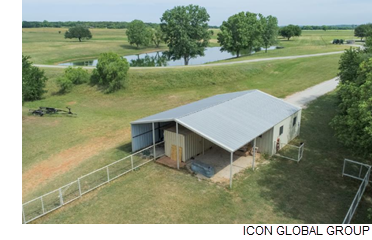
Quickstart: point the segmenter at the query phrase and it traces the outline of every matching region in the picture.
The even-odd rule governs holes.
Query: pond
[[[136,67],[147,67],[176,66],[184,66],[184,59],[174,60],[170,60],[164,52],[152,52],[150,53],[141,54],[135,55],[122,56],[127,59],[131,66]],[[209,47],[205,49],[204,56],[200,56],[193,58],[189,60],[189,65],[197,65],[231,58],[236,57],[236,54],[225,52],[221,52],[220,49],[222,47]],[[95,59],[91,60],[64,63],[58,64],[64,66],[96,66],[99,60]],[[277,48],[276,46],[272,46],[267,50],[272,50]],[[252,55],[255,52],[251,52]],[[244,55],[244,53],[241,54]]]

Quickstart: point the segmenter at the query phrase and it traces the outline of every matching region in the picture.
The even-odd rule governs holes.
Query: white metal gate
[[[303,155],[304,147],[304,143],[302,143],[298,146],[286,143],[282,143],[275,141],[274,142],[274,152],[275,152],[274,156],[275,156],[291,160],[296,161],[297,163],[302,159]]]

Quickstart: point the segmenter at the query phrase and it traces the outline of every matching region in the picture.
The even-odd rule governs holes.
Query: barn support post
[[[177,164],[177,168],[179,171],[179,142],[178,127],[178,122],[176,122],[176,146],[177,144],[176,149]]]
[[[203,154],[204,156],[205,146],[204,141],[204,137],[202,138],[203,140]]]
[[[232,170],[233,156],[233,152],[231,152],[230,155],[230,188],[232,188],[232,176],[233,178]]]
[[[254,170],[255,159],[256,151],[256,138],[254,139],[253,150],[253,154],[252,169]]]
[[[152,126],[153,138],[153,146],[154,158],[154,162],[156,159],[156,153],[155,138],[155,131],[154,122],[152,122]]]

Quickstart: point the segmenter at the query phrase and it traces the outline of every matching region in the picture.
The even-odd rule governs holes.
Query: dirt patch
[[[103,137],[96,137],[85,143],[62,151],[58,154],[54,155],[38,164],[35,165],[22,174],[22,191],[24,196],[25,196],[38,186],[55,177],[64,173],[77,166],[86,160],[102,151],[112,148],[127,139],[130,133],[130,129],[128,128],[113,132]]]
[[[72,101],[67,103],[68,105],[72,105],[76,104],[76,101]]]

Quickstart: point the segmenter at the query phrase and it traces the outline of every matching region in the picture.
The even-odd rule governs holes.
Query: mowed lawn
[[[336,76],[339,55],[331,56],[281,61],[266,63],[241,64],[219,67],[175,69],[130,70],[128,76],[126,88],[113,94],[103,94],[93,87],[86,84],[75,87],[72,92],[65,95],[59,95],[55,80],[62,73],[64,69],[45,69],[49,79],[47,88],[48,92],[43,100],[25,103],[23,107],[23,144],[22,148],[23,158],[23,200],[26,201],[66,184],[85,174],[125,156],[130,153],[130,125],[131,121],[216,94],[251,89],[258,89],[278,97],[284,97],[292,93],[299,91]],[[42,106],[63,108],[69,105],[79,116],[75,118],[55,116],[36,117],[28,115],[28,110]]]
[[[331,30],[327,31],[319,30],[303,30],[301,37],[294,37],[289,40],[285,39],[281,37],[278,37],[278,42],[276,45],[284,48],[280,49],[268,50],[266,54],[265,51],[261,51],[254,54],[253,55],[243,56],[226,60],[218,61],[216,62],[227,62],[254,59],[261,58],[290,56],[311,54],[331,52],[342,51],[351,47],[346,44],[342,45],[332,44],[333,39],[355,39],[353,30]]]
[[[69,29],[65,28],[22,28],[22,51],[24,55],[31,55],[33,63],[44,64],[56,64],[62,62],[67,62],[76,60],[93,59],[98,58],[100,53],[111,51],[121,55],[129,55],[161,50],[166,49],[164,44],[157,48],[151,45],[147,47],[142,47],[138,48],[134,45],[130,45],[127,38],[125,29],[90,29],[93,37],[89,40],[85,40],[81,42],[77,39],[64,39],[64,33]]]
[[[262,164],[253,171],[249,169],[235,177],[232,189],[205,181],[199,181],[188,173],[167,168],[152,162],[140,168],[140,170],[126,175],[84,196],[80,199],[62,208],[35,221],[34,223],[259,223],[341,223],[358,188],[360,182],[341,176],[343,158],[347,157],[358,160],[363,160],[353,155],[351,149],[345,148],[338,144],[328,123],[334,115],[337,102],[335,93],[331,93],[314,101],[303,113],[300,139],[306,143],[303,160],[299,163],[281,159],[270,159],[267,164]],[[367,217],[366,209],[372,205],[371,187],[368,188],[359,206],[352,223],[372,223]]]
[[[111,51],[118,53],[120,55],[129,55],[149,52],[163,50],[167,49],[166,45],[162,44],[159,49],[152,46],[136,48],[134,45],[130,45],[127,38],[125,29],[90,29],[94,38],[90,40],[80,42],[76,39],[65,39],[64,34],[67,28],[24,28],[22,31],[22,51],[24,55],[31,55],[33,63],[44,64],[57,64],[63,62],[68,62],[82,60],[90,60],[98,58],[100,53]],[[239,60],[272,57],[288,56],[327,52],[340,51],[351,46],[343,45],[334,45],[330,43],[334,38],[350,39],[354,39],[352,30],[331,30],[327,31],[302,31],[302,36],[292,38],[288,41],[279,37],[277,45],[285,48],[266,52],[262,51],[251,56],[240,57]],[[220,29],[212,29],[213,33],[209,46],[214,47],[220,46],[217,42],[217,35]],[[234,59],[225,61],[236,61],[235,57]]]

